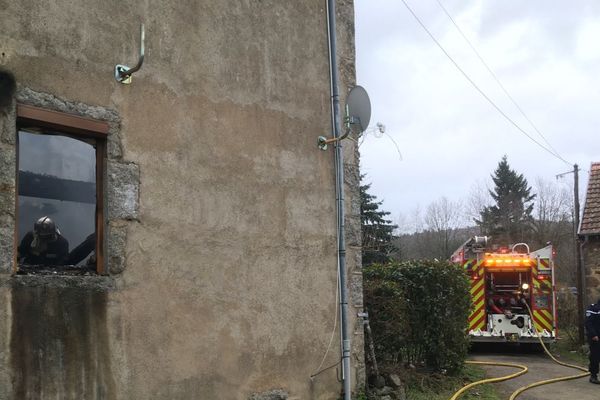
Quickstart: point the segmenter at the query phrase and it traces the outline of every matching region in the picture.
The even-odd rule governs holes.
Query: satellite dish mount
[[[344,120],[345,132],[342,136],[329,138],[322,136],[318,136],[318,147],[322,150],[326,150],[329,144],[338,142],[349,136],[353,131],[359,134],[366,130],[369,124],[371,116],[371,105],[369,97],[365,89],[361,86],[355,86],[348,95],[346,100]]]

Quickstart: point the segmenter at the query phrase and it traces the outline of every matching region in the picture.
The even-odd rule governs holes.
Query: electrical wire
[[[391,135],[386,132],[384,132],[381,134],[387,136],[394,145],[398,154],[400,162],[401,161],[403,161],[403,156],[402,154],[399,146],[395,140]],[[365,131],[361,136],[359,140],[349,137],[348,138],[354,141],[358,146],[360,148],[364,142],[369,132]]]
[[[400,0],[418,23],[425,31],[434,42],[459,71],[469,82],[490,104],[497,111],[512,125],[519,131],[545,151],[554,157],[571,166],[569,162],[543,145],[529,134],[513,120],[488,96],[479,87],[449,54],[441,44],[430,31],[416,14],[405,0]]]
[[[385,134],[392,142],[396,148],[397,152],[399,156],[400,161],[403,161],[403,157],[399,146],[392,136],[390,135],[386,132],[384,132],[384,136]]]
[[[322,367],[331,348],[334,339],[337,326],[338,314],[339,282],[339,274],[337,274],[336,294],[335,299],[336,304],[335,309],[334,323],[332,331],[329,342],[327,348],[319,365],[316,369],[316,372],[310,375],[311,379],[323,372],[337,365],[341,362],[341,358],[337,363],[330,367],[327,367],[321,370],[321,366]]]
[[[508,98],[531,126],[535,130],[557,157],[562,158],[558,152],[550,143],[529,117],[526,114],[522,108],[508,91],[494,72],[483,58],[478,51],[447,10],[441,2],[440,0],[436,0],[437,3],[472,50],[499,86]]]
[[[312,379],[322,373],[337,366],[342,362],[341,357],[340,360],[334,364],[331,365],[322,369],[322,370],[316,372],[309,377]]]

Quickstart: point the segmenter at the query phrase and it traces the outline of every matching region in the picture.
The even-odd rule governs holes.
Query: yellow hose
[[[519,364],[487,361],[466,361],[467,364],[489,365],[494,366],[499,366],[512,367],[522,369],[515,373],[508,375],[500,377],[494,378],[489,378],[474,382],[467,385],[462,388],[453,395],[449,400],[455,400],[459,398],[462,394],[474,387],[482,384],[499,382],[515,378],[526,373],[528,370],[527,366]]]
[[[584,371],[584,373],[580,374],[562,377],[539,381],[520,388],[513,392],[509,398],[509,400],[515,400],[519,395],[525,391],[535,387],[553,383],[558,382],[576,379],[588,376],[590,374],[586,368],[577,365],[565,363],[560,361],[553,356],[548,349],[542,339],[537,330],[535,326],[535,320],[533,317],[532,312],[528,304],[525,302],[527,308],[532,320],[534,324],[534,330],[536,331],[536,335],[545,353],[556,363],[563,366],[579,370]]]
[[[513,400],[517,398],[520,394],[527,390],[531,389],[535,387],[563,381],[571,380],[581,378],[589,375],[589,372],[586,373],[562,377],[545,380],[536,382],[526,386],[520,388],[511,394],[508,400]]]
[[[585,371],[585,373],[549,379],[532,383],[518,389],[511,394],[509,400],[515,400],[519,395],[527,390],[540,386],[553,383],[581,378],[590,375],[586,368],[577,365],[565,363],[558,360],[553,356],[547,348],[537,330],[533,316],[529,305],[525,303],[532,321],[533,321],[536,335],[545,352],[553,361],[562,366]],[[525,365],[518,364],[488,361],[466,361],[467,364],[474,364],[496,366],[502,366],[519,368],[522,370],[511,375],[495,378],[489,378],[471,383],[463,387],[452,396],[449,400],[457,400],[463,394],[470,389],[474,387],[482,384],[499,382],[515,378],[526,373],[528,369]]]

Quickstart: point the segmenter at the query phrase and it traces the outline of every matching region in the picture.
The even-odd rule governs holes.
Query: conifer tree
[[[536,195],[531,193],[531,188],[523,175],[510,168],[506,154],[501,160],[492,177],[495,186],[494,190],[490,190],[490,194],[495,201],[495,205],[485,207],[481,212],[481,218],[475,221],[480,227],[484,234],[491,235],[496,243],[509,244],[528,240],[531,234],[533,221],[532,212],[534,206],[533,201]]]
[[[392,253],[396,252],[397,248],[392,244],[393,232],[397,227],[387,217],[391,213],[378,208],[382,205],[383,201],[376,201],[377,197],[368,193],[371,184],[360,185],[361,213],[362,241],[362,264],[365,266],[375,263],[384,263],[390,260]]]

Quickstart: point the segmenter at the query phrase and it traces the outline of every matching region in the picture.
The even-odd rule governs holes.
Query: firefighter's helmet
[[[43,238],[49,238],[57,234],[57,229],[54,221],[47,216],[44,216],[36,221],[34,225],[34,233]]]

